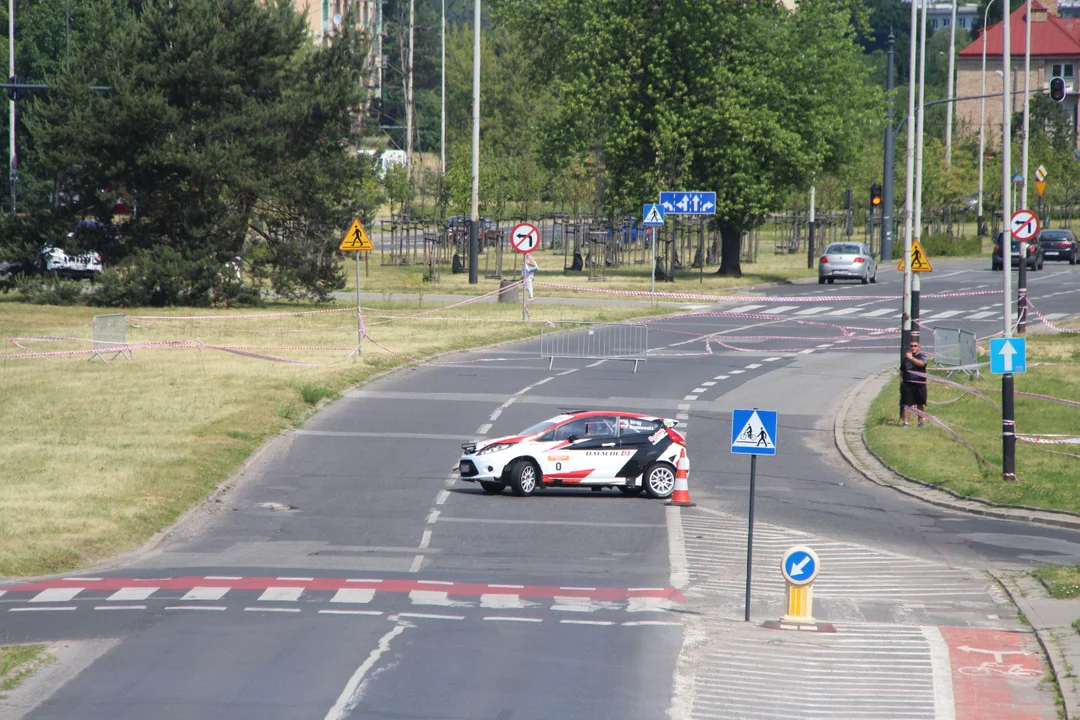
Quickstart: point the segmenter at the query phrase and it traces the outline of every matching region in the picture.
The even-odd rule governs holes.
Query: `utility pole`
[[[446,171],[445,139],[446,133],[446,47],[445,43],[446,27],[446,7],[445,0],[442,0],[441,32],[441,105],[440,128],[440,196],[442,188],[442,184]]]
[[[909,120],[907,130],[905,188],[905,229],[903,258],[904,270],[902,309],[902,326],[900,356],[901,371],[910,342],[911,334],[911,291],[912,287],[911,254],[913,223],[912,211],[914,190],[915,125]],[[914,41],[918,20],[917,0],[911,0],[910,23],[912,39],[910,43],[909,58],[908,119],[914,118],[916,109],[915,85],[916,71],[916,42]],[[903,407],[901,398],[900,410]]]
[[[16,131],[16,99],[18,95],[18,90],[11,92],[11,98],[9,102],[9,181],[11,197],[11,212],[14,217],[17,211],[17,185],[18,179],[17,168]],[[14,84],[19,82],[16,73],[15,35],[15,0],[9,0],[9,76]]]
[[[808,227],[808,253],[807,257],[808,269],[813,269],[815,258],[815,185],[812,184],[810,190],[809,220]]]
[[[948,60],[947,96],[950,100],[954,97],[955,79],[955,50],[956,28],[957,0],[952,0],[950,34],[950,42]],[[946,170],[951,169],[951,156],[953,113],[953,103],[949,102],[947,106],[945,150]]]
[[[1010,92],[1011,58],[1011,37],[1009,8],[1006,3],[1003,7],[1003,41],[1002,146],[1002,222],[1003,312],[1004,318],[1003,337],[1012,338],[1011,277],[1011,218],[1012,210],[1010,200],[1011,168],[1011,126],[1012,96]],[[1016,480],[1015,469],[1014,377],[1012,373],[1003,373],[1002,378],[1002,436],[1003,458],[1002,476],[1005,481]]]
[[[413,136],[414,114],[413,91],[414,57],[415,0],[409,0],[409,20],[408,49],[406,73],[406,128],[407,132],[406,145],[406,159],[407,179],[410,190],[406,197],[405,209],[407,215],[413,175]]]
[[[1022,131],[1021,208],[1028,209],[1029,135],[1030,93],[1030,68],[1031,0],[1027,0],[1025,18],[1025,64],[1023,126]],[[1018,317],[1017,334],[1026,334],[1027,299],[1026,295],[1027,285],[1027,255],[1028,243],[1021,241],[1020,246],[1020,257],[1021,263],[1018,269],[1017,309]]]
[[[887,123],[885,131],[883,185],[883,202],[881,244],[881,260],[883,264],[892,260],[894,195],[895,147],[894,111],[892,94],[894,87],[894,52],[895,36],[891,30],[887,40],[887,67],[886,80],[887,102]]]
[[[479,184],[479,148],[480,126],[480,52],[481,0],[474,0],[474,42],[473,75],[472,152],[472,182],[471,215],[469,242],[469,284],[478,284]]]

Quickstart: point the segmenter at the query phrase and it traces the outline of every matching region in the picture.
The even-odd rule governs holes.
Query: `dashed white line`
[[[492,423],[486,423],[481,425],[477,432],[478,435],[486,435],[491,428],[492,427]]]
[[[436,522],[440,514],[440,510],[432,510],[428,517],[426,521],[427,524],[432,524]]]
[[[586,625],[609,626],[616,624],[611,621],[602,621],[580,620],[572,620],[564,619],[560,620],[560,624]]]
[[[424,530],[423,532],[422,539],[418,547],[421,549],[425,549],[429,547],[430,539],[431,541],[432,531],[430,530]]]
[[[111,605],[107,606],[95,606],[94,610],[144,610],[148,607],[145,605]]]
[[[261,607],[245,607],[243,612],[263,612],[286,613],[299,613],[302,611],[298,608],[286,608],[267,606]]]
[[[700,388],[696,388],[692,391],[695,393],[702,393],[706,392],[706,388],[704,387],[698,387]]]
[[[706,381],[708,382],[703,382],[702,385],[704,387],[711,387],[716,385],[716,381]]]
[[[351,579],[346,579],[346,582],[367,583],[381,583],[383,579],[353,579],[349,578]]]
[[[436,500],[436,505],[443,505],[448,498],[450,494],[447,490],[441,490],[438,494]]]
[[[281,581],[289,581],[310,582],[314,580],[314,577],[277,577],[276,580]]]
[[[21,612],[44,611],[71,611],[76,610],[76,606],[42,606],[40,607],[28,607],[10,608],[9,612]]]
[[[807,349],[800,351],[796,354],[809,354],[814,352],[814,348],[809,348],[811,349]]]
[[[729,373],[732,374],[742,374],[746,371],[742,370],[736,369],[734,370],[730,370]]]
[[[748,369],[756,369],[762,367],[761,364],[756,363],[745,366],[747,370]]]
[[[501,415],[502,411],[501,409],[498,409],[493,412],[489,418],[493,423],[497,418]]]
[[[678,404],[677,407],[678,410],[689,410],[691,406],[688,404]]]
[[[682,624],[677,622],[663,621],[630,621],[622,623],[623,626],[661,626],[682,627]]]
[[[272,587],[266,589],[259,598],[259,602],[294,602],[298,601],[304,589],[303,587]]]
[[[464,620],[466,616],[431,614],[415,613],[399,613],[396,617],[407,617],[414,618],[433,619],[460,620]]]
[[[498,584],[490,584],[487,586],[493,588],[514,589],[524,589],[524,585]]]
[[[240,576],[205,576],[205,580],[239,580],[244,579]]]
[[[224,606],[188,606],[166,606],[164,610],[180,610],[203,611],[224,611],[228,608]]]
[[[824,343],[826,344],[821,344],[815,347],[820,348],[825,348],[832,347],[834,343]]]
[[[715,377],[714,376],[714,380],[725,380],[729,378],[729,376],[727,375],[719,375]]]
[[[353,615],[376,616],[382,616],[382,611],[364,610],[324,609],[318,611],[319,614],[338,615]]]
[[[417,583],[419,584],[436,585],[440,585],[451,586],[455,584],[453,581],[422,580],[421,580],[418,580]]]
[[[543,619],[537,618],[519,617],[499,616],[485,616],[482,620],[489,621],[523,622],[532,623],[541,623]]]
[[[597,589],[594,587],[580,587],[560,586],[560,590],[566,590],[589,591],[594,591]]]
[[[777,361],[783,359],[780,357],[771,357],[767,358],[764,358],[763,361],[766,362],[772,362]]]
[[[684,397],[684,400],[695,400],[697,399],[697,395],[688,395]]]
[[[414,573],[419,571],[422,565],[424,556],[422,555],[416,555],[411,566],[410,565],[409,573]]]

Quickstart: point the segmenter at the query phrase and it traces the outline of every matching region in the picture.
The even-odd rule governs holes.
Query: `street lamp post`
[[[921,236],[922,226],[922,205],[923,165],[925,126],[925,80],[928,13],[928,0],[923,0],[920,30],[919,87],[919,102],[916,119],[917,127],[916,141],[917,145],[915,161],[914,237],[917,241]],[[919,336],[919,298],[921,287],[920,275],[911,273],[911,268],[905,268],[910,275],[911,294],[909,308],[909,314],[912,326],[910,336],[913,340]],[[910,257],[906,264],[910,265]]]
[[[983,189],[984,166],[985,118],[985,109],[986,101],[984,96],[980,102],[981,107],[980,114],[979,153],[979,167],[978,171],[979,181],[977,225],[977,235],[987,234],[984,230]],[[986,25],[989,11],[995,0],[990,0],[984,12],[984,21],[981,33],[982,37],[982,58],[981,95],[986,96],[985,82],[986,62],[986,41],[987,29]]]
[[[951,99],[954,95],[955,83],[955,50],[956,28],[957,0],[953,0],[951,10],[950,43],[948,59],[947,97]],[[946,168],[951,169],[951,156],[953,113],[953,103],[947,103],[945,152]]]
[[[1003,276],[1003,314],[1004,318],[1003,337],[1012,338],[1011,277],[1011,229],[1010,225],[1011,209],[1009,190],[1011,179],[1011,127],[1012,95],[1010,91],[1011,53],[1010,15],[1007,5],[1003,5],[1003,28],[1002,159],[1002,206],[1003,236],[1001,245]],[[1002,378],[1002,437],[1003,459],[1002,474],[1005,481],[1016,480],[1015,468],[1014,377],[1012,373],[1003,373]]]
[[[912,276],[910,264],[911,254],[913,222],[912,212],[914,189],[915,130],[913,123],[909,121],[907,130],[905,188],[905,229],[903,258],[904,269],[902,309],[902,326],[900,356],[901,372],[911,335],[911,290]],[[909,52],[908,118],[915,118],[916,43],[911,41]],[[914,35],[918,19],[917,0],[911,0],[910,27]],[[903,407],[901,398],[901,415]]]
[[[474,42],[473,75],[472,180],[471,217],[469,237],[469,284],[478,284],[478,254],[479,208],[478,197],[479,187],[480,85],[480,44],[481,0],[474,0]]]
[[[887,40],[887,75],[886,79],[887,103],[887,121],[885,133],[883,184],[883,205],[881,239],[881,262],[889,262],[892,257],[893,234],[894,190],[895,138],[896,130],[893,124],[893,100],[892,93],[894,86],[894,51],[895,37],[891,30]]]
[[[1031,0],[1027,0],[1025,18],[1025,67],[1023,125],[1022,129],[1021,208],[1028,209],[1028,193],[1029,151],[1030,77],[1031,11]],[[1026,295],[1027,277],[1027,242],[1020,241],[1020,255],[1021,263],[1019,267],[1017,295],[1017,333],[1026,334],[1027,299]]]

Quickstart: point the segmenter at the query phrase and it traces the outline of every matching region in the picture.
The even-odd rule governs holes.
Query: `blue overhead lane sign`
[[[700,191],[666,191],[660,193],[659,203],[666,212],[670,214],[703,215],[714,215],[716,211],[716,193]]]
[[[1026,338],[999,338],[990,340],[990,369],[992,374],[1026,373]]]

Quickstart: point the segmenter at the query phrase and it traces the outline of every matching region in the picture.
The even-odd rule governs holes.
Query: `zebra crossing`
[[[726,309],[725,312],[745,314],[755,314],[775,316],[788,316],[794,319],[808,319],[841,318],[845,320],[863,319],[880,320],[898,320],[903,314],[894,308],[842,307],[824,305],[805,308],[798,305],[787,305],[773,306],[762,304],[748,304]],[[956,321],[983,321],[987,322],[1002,321],[1003,317],[1000,303],[971,310],[950,310],[927,312],[920,316],[920,322],[932,322],[952,319]],[[1051,322],[1069,317],[1069,313],[1048,313],[1043,316]]]
[[[690,717],[702,720],[746,718],[757,720],[787,720],[791,718],[826,718],[830,720],[860,720],[889,719],[934,720],[937,716],[931,648],[925,633],[934,629],[888,625],[869,624],[846,626],[843,633],[811,638],[781,634],[743,639],[739,644],[713,649],[695,661],[693,708]]]
[[[782,607],[785,585],[778,568],[785,550],[795,544],[811,545],[821,559],[821,572],[815,583],[815,616],[826,622],[873,619],[888,622],[906,622],[962,615],[974,624],[996,618],[1006,599],[976,572],[848,543],[818,538],[807,533],[763,523],[755,523],[751,591],[755,603],[772,607]],[[721,606],[740,607],[745,595],[746,521],[742,518],[707,509],[681,515],[690,583],[683,589],[688,598]]]

